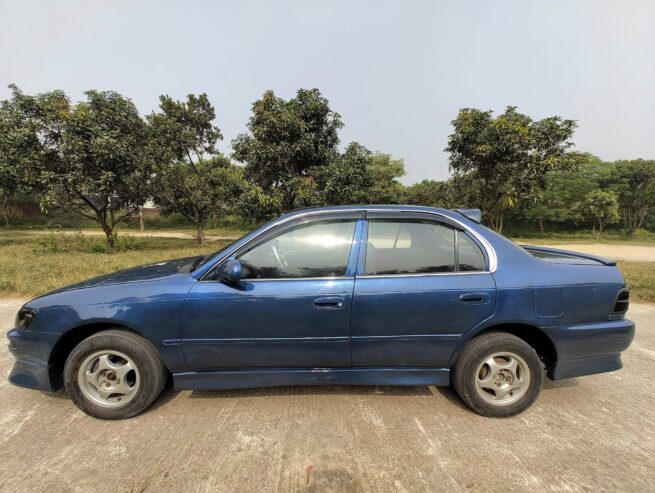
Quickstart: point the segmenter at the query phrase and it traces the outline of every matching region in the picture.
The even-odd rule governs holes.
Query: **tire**
[[[508,333],[494,332],[481,335],[468,342],[453,368],[451,381],[456,391],[467,406],[479,414],[489,417],[509,417],[519,414],[532,405],[539,395],[543,383],[544,373],[542,362],[534,349],[522,339]]]
[[[96,333],[79,343],[69,354],[64,367],[64,384],[67,394],[78,408],[90,416],[102,419],[125,419],[130,418],[144,411],[159,395],[165,383],[167,373],[159,354],[149,341],[131,332],[113,329]]]

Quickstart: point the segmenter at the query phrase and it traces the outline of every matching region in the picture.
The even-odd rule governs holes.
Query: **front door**
[[[424,214],[400,215],[377,213],[368,215],[368,223],[363,235],[361,258],[355,285],[351,331],[352,335],[351,350],[353,367],[445,367],[462,335],[494,313],[496,290],[494,278],[486,267],[488,261],[474,238],[445,219],[441,223]]]
[[[317,368],[350,366],[350,318],[357,248],[353,248],[361,229],[361,213],[343,213],[296,220],[291,225],[281,226],[246,245],[231,257],[240,260],[243,270],[242,280],[236,284],[228,284],[212,279],[199,281],[189,293],[182,312],[182,339],[185,358],[192,369],[291,367]]]

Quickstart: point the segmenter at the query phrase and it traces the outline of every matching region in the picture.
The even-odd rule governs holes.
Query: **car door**
[[[488,261],[483,250],[474,237],[446,218],[439,220],[430,214],[409,214],[369,213],[362,237],[362,245],[355,284],[351,330],[351,356],[353,366],[412,367],[445,367],[462,335],[494,313],[496,289],[494,278],[487,268]]]
[[[362,213],[348,213],[309,215],[273,229],[245,245],[229,257],[239,259],[242,265],[242,280],[235,284],[226,284],[209,276],[195,284],[189,293],[182,312],[182,345],[188,365],[194,369],[265,367],[292,368],[342,367],[350,365],[350,316],[359,238],[362,227]]]

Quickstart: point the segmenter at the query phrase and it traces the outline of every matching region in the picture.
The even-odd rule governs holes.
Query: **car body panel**
[[[626,286],[621,273],[611,262],[574,252],[542,251],[544,255],[564,254],[565,262],[539,258],[459,212],[416,206],[345,206],[295,211],[279,217],[204,260],[194,271],[186,273],[189,258],[163,262],[103,276],[38,297],[24,305],[37,314],[28,329],[16,328],[9,332],[10,349],[17,359],[9,381],[18,385],[48,391],[57,389],[56,352],[65,340],[105,327],[118,326],[142,335],[158,349],[178,388],[231,388],[253,386],[332,383],[418,385],[448,383],[448,373],[467,342],[483,331],[510,328],[519,336],[538,332],[553,344],[555,359],[549,363],[548,376],[556,379],[620,369],[620,353],[631,343],[635,326],[628,320],[609,320],[618,291]],[[328,279],[244,280],[234,286],[211,279],[212,270],[243,247],[296,222],[341,214],[360,214],[345,277]],[[365,214],[425,215],[464,230],[483,250],[486,264],[484,272],[385,276],[363,276],[367,226]],[[338,308],[316,308],[315,301],[328,299],[328,304],[338,298],[344,303]],[[469,294],[476,303],[466,303]]]

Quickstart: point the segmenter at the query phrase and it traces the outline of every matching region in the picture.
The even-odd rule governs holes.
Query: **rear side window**
[[[350,254],[356,221],[355,219],[319,221],[298,225],[260,243],[238,257],[242,264],[242,279],[314,278],[319,277],[339,277],[345,275]]]
[[[458,245],[458,271],[463,272],[469,272],[484,271],[484,256],[476,243],[465,233],[461,231],[457,231]]]
[[[421,274],[483,271],[485,264],[484,256],[478,245],[465,233],[457,230],[446,224],[418,219],[369,219],[368,238],[365,266],[365,275]]]
[[[365,266],[365,275],[416,274],[446,272],[455,272],[455,229],[440,223],[418,220],[376,219],[369,220],[367,252]]]

